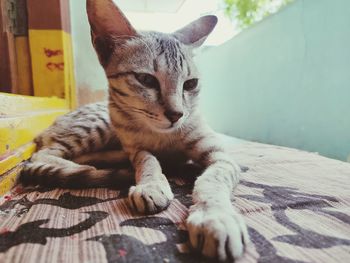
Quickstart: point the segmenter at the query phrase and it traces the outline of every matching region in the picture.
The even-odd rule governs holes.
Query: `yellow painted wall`
[[[76,105],[75,85],[71,41],[71,37],[69,33],[61,30],[34,30],[29,30],[30,50],[32,62],[33,81],[34,91],[34,95],[43,97],[54,96],[61,98],[65,98],[69,103],[70,108],[74,108]]]
[[[35,149],[35,144],[31,142],[37,135],[53,123],[57,117],[69,111],[68,103],[66,100],[57,98],[45,98],[14,95],[0,93],[0,180],[0,195],[9,190],[15,184],[17,175],[20,170],[20,164],[25,160],[29,159]]]

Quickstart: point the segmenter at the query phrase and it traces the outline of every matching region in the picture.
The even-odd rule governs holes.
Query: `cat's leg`
[[[73,159],[74,162],[80,164],[85,164],[104,163],[109,163],[111,164],[122,163],[130,160],[129,159],[127,153],[122,150],[118,150],[120,151],[100,151],[82,155],[77,157]]]
[[[65,149],[58,145],[53,145],[50,147],[44,148],[33,154],[31,160],[24,166],[22,172],[21,170],[20,182],[26,185],[42,185],[47,186],[77,188],[84,187],[105,186],[121,178],[121,182],[126,180],[124,179],[130,177],[130,172],[124,169],[117,170],[99,170],[92,166],[86,165],[81,165],[65,159]]]
[[[135,169],[135,174],[136,186],[132,186],[129,191],[129,200],[131,205],[140,213],[157,213],[167,208],[174,197],[169,184],[165,176],[162,172],[162,170],[158,160],[150,153],[146,151],[138,151],[130,155],[130,159]]]
[[[59,145],[53,145],[50,147],[45,148],[38,150],[40,151],[35,152],[31,158],[31,162],[34,163],[46,163],[51,165],[60,166],[64,166],[68,168],[79,168],[87,171],[92,169],[93,171],[94,167],[85,165],[80,165],[71,161],[66,159],[66,153],[64,148]]]
[[[191,158],[202,165],[206,168],[200,177],[196,180],[193,191],[193,204],[190,209],[187,224],[191,245],[198,250],[204,255],[210,257],[215,257],[222,261],[228,260],[232,261],[242,255],[244,250],[245,245],[248,241],[248,235],[247,228],[242,217],[236,210],[231,202],[232,192],[239,180],[239,167],[225,151],[223,147],[217,146],[220,144],[214,133],[208,133],[195,136],[187,142],[189,153]]]

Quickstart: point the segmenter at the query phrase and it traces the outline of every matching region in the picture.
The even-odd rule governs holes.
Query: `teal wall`
[[[202,77],[202,108],[207,119],[216,130],[244,139],[292,147],[320,153],[326,156],[346,160],[350,154],[350,0],[297,0],[278,13],[244,31],[230,41],[221,46],[209,49],[197,57]]]

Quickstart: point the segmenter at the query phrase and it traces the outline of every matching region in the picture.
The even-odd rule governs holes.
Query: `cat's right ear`
[[[118,39],[126,39],[137,35],[137,33],[125,16],[118,7],[114,4],[112,0],[87,0],[87,10],[88,18],[91,28],[91,32],[92,42],[95,49],[98,55],[101,64],[105,65],[109,62],[110,57],[114,50]]]
[[[203,44],[203,43],[211,32],[212,32],[218,21],[217,17],[213,15],[206,15],[208,16],[203,16],[196,20],[179,30],[173,33],[173,36],[183,43],[194,48],[198,47]]]

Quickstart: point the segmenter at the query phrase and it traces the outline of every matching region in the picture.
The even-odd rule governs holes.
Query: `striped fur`
[[[193,61],[193,49],[201,44],[216,25],[216,18],[211,16],[201,18],[172,34],[153,32],[136,32],[118,8],[109,0],[87,0],[88,15],[92,30],[92,41],[109,82],[109,98],[108,103],[91,104],[59,118],[54,124],[36,139],[39,149],[34,155],[22,173],[22,181],[28,184],[40,184],[69,187],[74,186],[95,186],[104,185],[125,176],[127,172],[120,167],[120,163],[130,163],[128,169],[134,171],[136,185],[131,187],[129,191],[130,204],[140,213],[156,213],[166,208],[174,197],[169,184],[162,170],[159,160],[168,159],[181,161],[192,160],[204,168],[203,174],[197,179],[193,192],[193,203],[187,223],[192,246],[207,256],[224,260],[237,258],[242,254],[248,239],[246,227],[241,217],[233,208],[230,201],[232,190],[238,183],[239,169],[226,152],[224,145],[220,143],[216,135],[203,121],[198,110],[198,96],[200,89],[199,75]],[[109,159],[113,161],[117,171],[99,170],[88,164]]]
[[[124,178],[126,173],[124,169],[106,170],[97,170],[94,166],[86,165],[92,163],[98,163],[108,158],[118,160],[119,155],[119,162],[124,162],[127,157],[122,149],[119,141],[112,130],[108,110],[107,103],[97,103],[82,107],[76,111],[67,114],[58,118],[53,125],[46,130],[35,139],[38,149],[29,162],[25,165],[20,177],[22,184],[38,184],[48,186],[57,186],[73,188],[82,187],[93,187],[110,185],[117,179],[125,180]],[[105,152],[109,148],[120,151],[109,152]],[[90,160],[92,156],[94,159]]]

